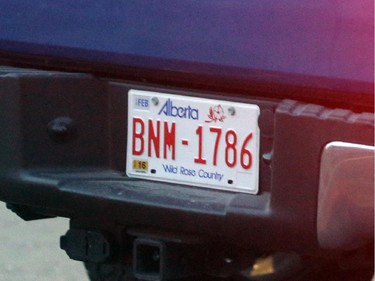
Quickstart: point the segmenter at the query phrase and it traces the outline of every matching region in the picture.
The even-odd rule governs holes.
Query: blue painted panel
[[[339,78],[371,82],[374,78],[374,45],[373,8],[374,4],[372,0],[233,0],[101,0],[62,0],[58,1],[38,0],[0,0],[0,50],[14,50],[25,53],[60,56],[68,58],[88,58],[93,61],[99,61],[119,64],[126,63],[125,56],[133,55],[183,61],[210,63],[220,65]],[[16,45],[17,42],[43,44],[36,49],[29,45]]]

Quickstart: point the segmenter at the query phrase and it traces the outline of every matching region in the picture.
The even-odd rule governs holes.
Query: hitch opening
[[[144,239],[137,239],[134,243],[134,274],[136,278],[144,280],[155,281],[159,281],[164,280],[163,277],[164,268],[163,268],[165,257],[165,244],[162,242]]]

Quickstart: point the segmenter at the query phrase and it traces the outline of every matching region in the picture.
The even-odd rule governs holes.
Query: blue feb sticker
[[[134,100],[134,108],[144,110],[148,110],[150,106],[150,101],[149,97],[143,96],[136,96]]]

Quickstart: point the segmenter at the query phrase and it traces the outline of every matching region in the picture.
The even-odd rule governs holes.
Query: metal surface
[[[127,166],[127,176],[175,183],[254,194],[259,191],[259,166],[260,132],[258,125],[260,110],[259,106],[254,104],[212,99],[206,99],[189,96],[172,95],[164,93],[134,90],[130,90],[128,103]],[[157,98],[160,102],[157,106],[152,103],[152,98]],[[230,113],[236,109],[236,115]]]
[[[322,154],[319,189],[317,229],[319,241],[320,245],[326,248],[348,248],[357,246],[373,239],[374,223],[374,146],[370,146],[344,142],[331,142],[325,146]]]
[[[73,1],[69,0],[54,3],[44,0],[36,0],[32,2],[21,0],[8,0],[0,2],[0,50],[14,51],[36,55],[48,55],[116,64],[144,64],[134,56],[160,58],[170,60],[197,62],[291,73],[295,73],[364,81],[373,81],[373,68],[370,62],[373,55],[373,40],[368,40],[373,34],[373,3],[369,0],[352,1],[342,0],[339,5],[333,0],[302,1],[298,0],[276,1],[250,1],[242,0],[233,2],[205,0],[201,1],[183,1],[177,5],[174,0],[166,0],[151,2],[143,0],[137,1],[96,1],[95,4],[86,0]],[[23,45],[17,43],[28,43]]]
[[[0,2],[0,64],[62,71],[91,73],[98,76],[144,83],[149,83],[195,90],[206,90],[266,98],[291,99],[333,107],[342,107],[357,111],[374,111],[373,78],[373,1],[367,0],[354,1],[348,0],[338,2],[334,0],[302,1],[291,0],[283,1],[238,1],[232,2],[207,0],[201,1],[184,1],[177,6],[173,0],[164,0],[153,3],[144,0],[96,1],[94,5],[86,0],[73,1],[69,0],[51,4],[45,0],[36,0],[31,4],[25,0],[7,1]]]

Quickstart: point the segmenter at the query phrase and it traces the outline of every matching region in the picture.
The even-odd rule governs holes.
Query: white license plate
[[[129,177],[134,177],[183,184],[255,194],[258,192],[259,170],[259,134],[258,119],[260,112],[258,105],[159,93],[136,90],[130,90],[128,104],[128,129],[127,162],[126,172]]]

